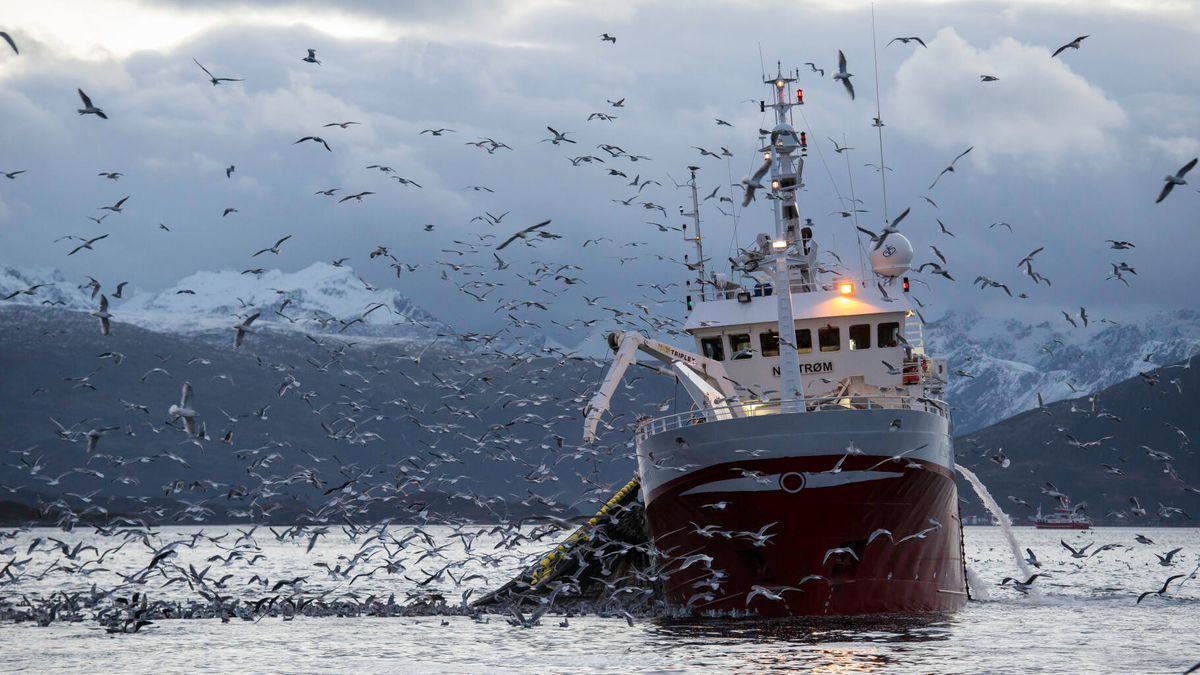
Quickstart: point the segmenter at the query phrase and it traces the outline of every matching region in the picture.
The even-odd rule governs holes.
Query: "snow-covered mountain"
[[[1094,322],[1074,328],[1065,322],[1028,324],[1014,319],[992,318],[971,310],[952,311],[924,328],[928,353],[946,359],[951,375],[945,398],[954,406],[955,434],[967,433],[1036,407],[1039,392],[1045,403],[1090,394],[1162,365],[1181,361],[1200,351],[1200,312],[1185,310],[1152,314],[1135,323],[1119,324]]]
[[[13,303],[83,310],[92,309],[96,303],[91,297],[91,291],[82,289],[76,285],[67,281],[58,269],[42,268],[20,268],[9,266],[0,267],[0,300],[17,293],[7,301]],[[19,293],[39,284],[46,284],[31,294]]]
[[[174,286],[156,293],[140,292],[112,309],[117,321],[124,321],[162,332],[185,333],[230,327],[243,317],[259,312],[255,326],[268,325],[274,328],[312,332],[343,332],[347,334],[397,338],[424,337],[444,327],[437,318],[394,289],[373,287],[358,277],[350,267],[318,262],[292,273],[273,270],[250,274],[226,270],[198,272],[182,279]]]

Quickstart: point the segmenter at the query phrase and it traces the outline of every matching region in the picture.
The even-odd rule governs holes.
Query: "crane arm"
[[[614,332],[608,336],[609,344],[616,353],[607,373],[585,409],[584,443],[594,442],[596,430],[603,415],[609,408],[612,396],[628,367],[636,362],[637,352],[641,351],[664,363],[682,383],[696,404],[705,408],[717,406],[734,397],[735,393],[721,363],[649,338],[637,332]]]

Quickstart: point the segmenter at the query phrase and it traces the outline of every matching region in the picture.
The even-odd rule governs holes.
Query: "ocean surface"
[[[936,616],[775,622],[579,616],[546,615],[532,629],[511,625],[504,614],[385,616],[266,616],[258,620],[158,619],[135,634],[109,634],[88,609],[76,620],[58,618],[43,628],[33,621],[0,621],[0,672],[173,673],[218,672],[760,672],[764,671],[942,673],[1184,673],[1200,660],[1200,528],[1101,528],[1079,533],[1015,529],[1020,548],[1032,548],[1043,567],[1028,596],[998,583],[1006,576],[1021,576],[1000,527],[966,527],[966,545],[975,599],[959,612]],[[194,567],[223,594],[252,601],[282,593],[363,602],[392,595],[402,604],[410,593],[439,593],[453,607],[503,583],[563,534],[503,545],[500,534],[475,534],[480,527],[429,526],[410,541],[404,571],[383,569],[371,577],[349,578],[382,565],[359,560],[350,576],[341,572],[368,543],[332,527],[309,548],[311,537],[278,539],[264,526],[253,532],[254,557],[208,561],[213,555],[225,556],[248,526],[158,528],[148,543],[158,548],[172,541],[190,541],[197,531],[219,539],[217,544],[199,536],[196,547],[175,546],[178,554],[162,564],[175,571]],[[151,600],[204,601],[179,574],[151,574],[144,583],[127,586],[121,576],[146,567],[154,551],[137,539],[80,572],[59,567],[93,559],[123,541],[115,536],[37,528],[0,541],[0,569],[10,560],[32,558],[15,580],[0,576],[0,610],[11,612],[55,595],[121,588],[113,598],[144,591]],[[1059,540],[1075,546],[1121,544],[1091,557],[1073,558]],[[73,562],[47,538],[99,547],[81,550]],[[1163,595],[1136,600],[1174,574],[1182,574]],[[1168,567],[1155,556],[1182,546]],[[304,576],[308,578],[272,593],[272,585]],[[28,556],[25,551],[38,536],[44,540]],[[413,529],[393,525],[398,539]],[[1135,534],[1147,536],[1154,544],[1137,543]],[[450,563],[452,576],[435,574]]]

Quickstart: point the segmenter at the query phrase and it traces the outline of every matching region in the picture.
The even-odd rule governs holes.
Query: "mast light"
[[[787,248],[787,241],[781,239],[772,241],[771,245],[772,249],[777,251],[781,251]]]
[[[854,284],[848,281],[838,282],[838,290],[841,295],[845,296],[852,295],[854,291]]]
[[[778,180],[773,180],[771,184],[772,190],[778,190],[780,187],[780,181]]]
[[[802,88],[798,88],[796,92],[797,104],[804,104],[804,97]]]
[[[776,80],[775,84],[777,88],[782,89],[785,85],[785,83],[783,79],[780,79]]]

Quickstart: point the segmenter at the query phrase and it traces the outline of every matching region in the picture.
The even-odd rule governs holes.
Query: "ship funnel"
[[[881,247],[872,251],[870,255],[870,260],[874,273],[889,278],[893,278],[907,272],[910,268],[914,253],[911,243],[904,235],[897,233],[889,234]]]

